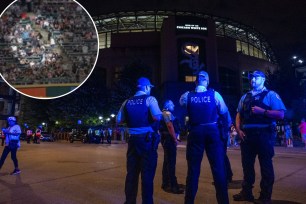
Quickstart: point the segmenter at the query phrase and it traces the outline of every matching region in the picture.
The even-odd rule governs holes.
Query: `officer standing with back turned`
[[[189,118],[190,132],[187,138],[187,146],[186,155],[188,167],[185,196],[185,204],[193,204],[198,188],[198,183],[204,151],[205,149],[211,168],[215,186],[217,202],[220,204],[229,204],[228,195],[227,182],[225,168],[223,143],[220,137],[220,134],[217,123],[218,115],[223,122],[227,124],[228,109],[221,95],[217,92],[207,88],[209,83],[209,78],[208,73],[204,71],[200,71],[197,76],[196,83],[196,89],[192,92],[187,92],[182,95],[180,99],[180,104],[186,106]]]
[[[117,116],[117,123],[126,123],[128,128],[129,134],[127,156],[127,172],[125,186],[126,204],[136,204],[136,198],[137,198],[139,174],[141,174],[142,182],[141,180],[142,192],[142,204],[153,204],[153,182],[157,165],[157,152],[158,144],[160,140],[159,135],[156,135],[152,127],[155,122],[161,120],[162,113],[154,96],[150,96],[151,88],[153,87],[148,78],[142,77],[137,80],[137,91],[135,95],[124,102],[121,107]]]
[[[236,129],[241,141],[241,155],[244,178],[243,179],[242,188],[241,192],[233,196],[235,201],[253,201],[254,197],[252,191],[253,185],[255,181],[255,171],[254,166],[257,154],[260,165],[261,175],[260,187],[261,189],[259,198],[255,200],[255,203],[259,203],[270,204],[271,202],[272,191],[274,182],[274,172],[272,160],[274,153],[274,143],[276,132],[276,119],[284,119],[284,113],[286,109],[279,95],[273,91],[268,90],[264,85],[265,79],[265,74],[261,71],[257,70],[250,74],[249,75],[249,79],[252,90],[243,95],[238,105],[236,120]]]

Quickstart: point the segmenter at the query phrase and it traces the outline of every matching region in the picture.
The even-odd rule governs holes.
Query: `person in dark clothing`
[[[11,116],[7,119],[9,127],[7,128],[3,128],[2,131],[5,135],[5,146],[2,153],[0,160],[0,169],[1,169],[5,161],[8,154],[11,153],[11,160],[12,158],[14,165],[14,171],[9,174],[12,175],[20,174],[21,172],[18,166],[17,151],[20,147],[20,139],[21,129],[19,125],[17,123],[16,117],[12,116]]]
[[[249,78],[252,90],[243,95],[238,105],[236,119],[236,129],[241,141],[240,148],[241,146],[241,155],[244,178],[243,177],[242,189],[240,193],[234,195],[233,197],[235,201],[254,201],[252,190],[255,180],[255,170],[254,168],[256,156],[258,156],[259,164],[260,164],[261,176],[260,187],[261,189],[259,198],[255,200],[255,203],[259,203],[270,204],[271,202],[272,191],[274,182],[274,170],[272,160],[274,153],[274,142],[276,134],[276,120],[284,118],[284,113],[286,109],[280,97],[276,92],[268,90],[264,85],[265,79],[265,74],[261,71],[257,70],[250,74],[249,73]]]
[[[127,156],[127,172],[125,186],[126,204],[135,204],[137,196],[138,188],[139,174],[141,174],[142,198],[142,204],[153,204],[153,184],[157,163],[157,149],[160,141],[160,137],[152,127],[155,121],[159,121],[161,119],[162,113],[154,96],[150,96],[151,88],[153,87],[148,78],[142,77],[137,80],[137,86],[138,90],[134,96],[126,100],[122,105],[117,116],[117,124],[126,123],[129,133]]]
[[[229,202],[225,168],[223,143],[220,136],[220,132],[217,123],[218,117],[223,121],[227,121],[227,115],[228,109],[221,95],[217,92],[207,88],[209,83],[209,78],[208,73],[204,71],[200,71],[197,76],[196,83],[196,89],[192,92],[187,92],[182,95],[180,99],[180,104],[186,106],[189,118],[190,132],[187,138],[187,145],[186,154],[188,169],[186,183],[185,200],[185,204],[193,204],[198,188],[198,182],[200,174],[201,164],[203,158],[204,150],[206,150],[207,155],[211,168],[214,180],[216,193],[217,202],[220,204],[228,204]]]
[[[172,113],[174,110],[174,103],[170,100],[166,100],[162,112],[163,118],[161,121],[161,125],[159,130],[161,134],[161,143],[163,147],[164,151],[164,159],[162,173],[162,189],[166,191],[166,192],[170,192],[176,194],[180,194],[184,193],[184,189],[177,184],[177,178],[175,172],[176,161],[177,149],[177,145],[178,141],[177,136],[179,133],[177,129],[176,130],[173,123],[175,119]]]

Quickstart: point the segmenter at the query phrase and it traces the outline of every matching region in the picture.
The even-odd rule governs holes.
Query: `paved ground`
[[[83,144],[76,142],[72,144],[65,141],[51,143],[31,144],[22,143],[22,148],[18,153],[18,157],[20,162],[21,174],[16,176],[10,176],[9,173],[13,168],[12,160],[8,157],[3,167],[0,171],[0,204],[9,203],[29,203],[34,204],[63,203],[67,204],[74,203],[94,203],[111,204],[124,203],[125,158],[127,145],[120,142],[110,145]],[[274,161],[276,176],[275,184],[273,194],[273,204],[306,204],[306,150],[303,148],[293,148],[275,147],[276,153]],[[199,187],[195,203],[202,204],[212,204],[216,203],[214,186],[212,184],[212,178],[206,156],[202,163],[202,170],[200,178]],[[159,148],[159,157],[157,171],[155,179],[154,200],[156,204],[166,204],[170,203],[177,204],[183,203],[184,195],[176,195],[167,193],[161,190],[161,171],[163,156],[162,148]],[[232,195],[239,192],[242,173],[239,148],[230,148],[228,152],[234,174],[234,183],[229,186],[230,203],[249,203],[247,202],[233,202]],[[186,173],[185,146],[184,143],[178,147],[177,175],[179,183],[185,183]],[[256,167],[257,176],[254,191],[256,197],[259,193],[259,179],[260,176],[257,162]],[[141,203],[140,195],[137,202]],[[2,148],[0,145],[0,152]]]

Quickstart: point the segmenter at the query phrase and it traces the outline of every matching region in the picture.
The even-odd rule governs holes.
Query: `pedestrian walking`
[[[20,139],[21,129],[19,125],[18,126],[16,118],[17,117],[11,116],[7,118],[8,126],[7,128],[3,128],[2,131],[5,135],[5,146],[2,153],[0,160],[0,169],[1,169],[5,161],[8,154],[11,153],[11,158],[14,164],[14,171],[9,174],[12,175],[20,174],[21,172],[18,165],[17,152],[17,151],[20,147]]]
[[[155,133],[152,127],[154,122],[161,120],[162,113],[158,105],[156,98],[152,96],[150,96],[151,88],[154,87],[146,77],[140,77],[137,82],[137,91],[134,96],[124,101],[117,115],[117,124],[126,123],[128,128],[129,134],[127,156],[127,173],[125,183],[126,204],[135,204],[137,196],[138,188],[139,174],[141,174],[142,202],[144,204],[153,204],[153,184],[157,163],[157,150],[160,139],[159,135]]]
[[[241,141],[240,145],[241,149],[241,155],[244,178],[243,177],[242,189],[240,193],[234,195],[233,197],[235,201],[253,201],[254,197],[252,191],[255,180],[255,171],[254,167],[256,156],[258,156],[261,172],[261,176],[260,187],[261,189],[259,198],[255,200],[256,203],[263,203],[267,204],[271,202],[272,191],[274,182],[274,172],[272,160],[274,153],[274,142],[276,134],[276,120],[284,118],[284,113],[286,109],[281,99],[277,93],[268,89],[264,86],[265,80],[265,74],[261,71],[257,70],[250,74],[249,75],[249,79],[252,90],[243,95],[238,105],[236,120],[236,129]]]
[[[194,203],[195,198],[198,188],[198,183],[203,155],[205,150],[210,164],[214,180],[217,202],[220,204],[225,204],[229,203],[228,197],[227,182],[225,168],[223,143],[220,136],[220,132],[217,123],[218,116],[226,125],[227,121],[227,116],[228,109],[221,95],[217,92],[211,89],[207,89],[209,82],[209,78],[208,73],[204,71],[200,71],[197,76],[196,81],[196,87],[195,91],[184,93],[180,99],[180,104],[186,107],[189,120],[190,130],[187,139],[187,147],[186,154],[188,169],[186,182],[185,201],[186,204]]]

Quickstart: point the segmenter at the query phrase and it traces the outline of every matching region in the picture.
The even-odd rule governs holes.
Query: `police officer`
[[[5,146],[2,153],[0,161],[0,169],[1,169],[3,165],[8,154],[11,152],[11,159],[13,160],[14,166],[15,167],[14,170],[10,175],[14,175],[22,173],[18,167],[17,153],[17,149],[20,148],[20,139],[21,129],[17,122],[16,118],[13,116],[11,116],[7,119],[9,127],[7,128],[3,128],[2,130],[6,137],[5,138]]]
[[[148,78],[142,77],[137,80],[137,86],[138,90],[134,96],[126,100],[122,105],[117,116],[117,123],[126,123],[128,128],[129,134],[127,157],[127,172],[125,186],[126,204],[136,203],[139,175],[141,172],[142,183],[142,203],[147,204],[153,204],[153,184],[157,163],[157,149],[160,139],[158,135],[154,134],[153,128],[151,127],[154,121],[159,121],[162,115],[162,113],[154,96],[150,96],[151,88],[153,87]]]
[[[252,88],[252,90],[243,95],[238,105],[236,120],[236,129],[241,141],[241,154],[243,171],[244,175],[241,192],[233,196],[235,201],[253,201],[254,199],[252,192],[253,185],[255,181],[255,174],[254,165],[256,156],[258,156],[261,172],[261,180],[260,184],[261,190],[259,198],[254,202],[261,203],[271,203],[271,198],[274,179],[274,173],[272,161],[274,154],[274,141],[276,132],[275,127],[277,119],[283,119],[286,108],[278,94],[273,91],[268,90],[264,85],[265,79],[265,74],[258,69],[249,75],[250,84]]]
[[[194,203],[195,198],[198,188],[198,181],[200,173],[201,163],[205,149],[211,168],[215,185],[217,202],[220,204],[225,204],[229,203],[225,167],[223,143],[221,139],[217,123],[218,114],[222,121],[227,121],[227,113],[228,109],[221,95],[215,91],[207,88],[209,81],[208,73],[204,71],[200,71],[197,76],[196,83],[196,89],[192,92],[187,92],[182,95],[180,99],[180,104],[186,106],[189,118],[190,132],[187,139],[187,146],[186,155],[188,167],[185,196],[185,204]]]
[[[172,113],[174,110],[174,103],[170,100],[166,100],[164,104],[162,112],[163,118],[161,121],[160,129],[161,137],[161,143],[163,147],[164,151],[164,159],[162,173],[162,189],[166,191],[166,192],[170,192],[176,194],[181,194],[185,191],[178,185],[176,176],[175,175],[176,158],[177,152],[177,145],[178,141],[177,136],[179,132],[175,128],[173,123],[176,119]]]

